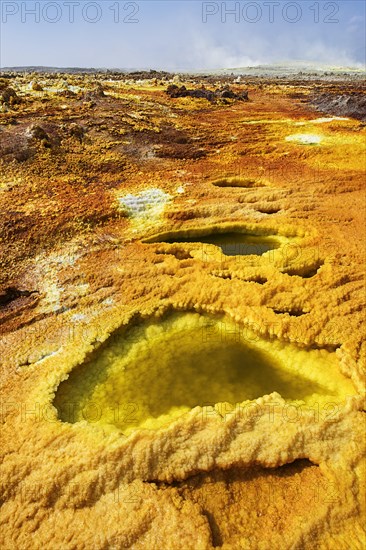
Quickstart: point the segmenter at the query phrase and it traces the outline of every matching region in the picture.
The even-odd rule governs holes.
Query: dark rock
[[[37,82],[33,82],[32,86],[32,90],[35,91],[43,91],[43,87]]]
[[[8,88],[4,88],[1,92],[0,99],[1,102],[11,106],[15,104],[20,103],[20,99],[13,88],[7,87]]]
[[[203,86],[199,89],[187,89],[184,85],[180,87],[174,84],[168,86],[166,91],[167,95],[172,98],[189,97],[206,99],[211,102],[214,102],[220,99],[223,100],[231,99],[234,100],[244,101],[248,100],[248,92],[244,91],[238,94],[231,90],[229,86],[226,86],[220,89],[214,90],[216,91],[208,90]]]
[[[233,91],[229,90],[226,90],[222,91],[221,94],[220,94],[222,98],[234,99],[238,97],[237,96]]]
[[[170,97],[174,97],[174,95],[177,91],[178,93],[179,87],[176,85],[172,84],[167,87],[166,92]]]
[[[4,290],[0,290],[0,306],[5,306],[12,302],[13,301],[21,297],[28,297],[34,293],[36,291],[23,291],[18,289],[14,287],[9,287]]]
[[[70,125],[69,131],[70,135],[78,139],[80,142],[81,143],[83,139],[85,132],[85,128],[75,123],[74,123]]]
[[[28,130],[27,132],[30,138],[32,138],[37,140],[41,140],[45,139],[48,140],[49,137],[45,130],[40,126],[36,125],[32,125]]]
[[[244,91],[242,92],[238,95],[238,99],[243,101],[247,101],[249,100],[248,91]]]
[[[9,83],[8,80],[4,78],[0,78],[0,91],[3,91],[4,89],[9,87]]]
[[[156,78],[159,80],[169,80],[169,78],[174,75],[172,75],[165,71],[148,70],[150,71],[133,71],[125,74],[128,79],[137,80],[143,80],[147,79]]]
[[[78,95],[76,93],[71,90],[60,90],[62,91],[58,91],[57,94],[58,96],[68,98],[74,98]]]
[[[99,99],[105,97],[105,94],[102,85],[98,82],[92,90],[85,93],[84,98],[87,100],[92,100]]]
[[[340,95],[336,94],[324,93],[314,97],[310,100],[317,110],[323,113],[330,114],[337,116],[354,118],[362,121],[366,121],[366,95],[361,93],[345,94]]]

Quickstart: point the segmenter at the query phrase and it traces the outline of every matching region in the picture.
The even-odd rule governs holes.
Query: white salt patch
[[[163,212],[167,203],[171,200],[171,196],[160,189],[154,188],[142,192],[137,195],[128,194],[118,199],[121,207],[131,218],[158,218]]]
[[[340,117],[321,117],[323,118],[319,118],[307,121],[297,122],[293,125],[298,126],[303,126],[307,124],[321,124],[334,121],[348,121],[349,119],[350,118]]]
[[[185,192],[184,188],[183,186],[179,186],[176,191],[177,193],[182,194]]]
[[[61,294],[64,290],[64,288],[59,287],[56,282],[52,281],[47,285],[46,290],[46,294],[45,299],[48,304],[48,308],[46,308],[46,311],[50,311],[57,312],[61,307]]]
[[[74,314],[73,316],[72,314],[71,321],[82,321],[86,319],[87,318],[85,314]]]
[[[33,363],[36,364],[40,363],[44,361],[50,357],[51,357],[59,353],[60,350],[57,350],[46,354],[36,361]],[[31,361],[31,356],[29,358]]]
[[[319,144],[322,140],[322,137],[318,135],[312,134],[295,134],[286,137],[286,141],[296,142],[297,143],[305,145],[315,145]]]

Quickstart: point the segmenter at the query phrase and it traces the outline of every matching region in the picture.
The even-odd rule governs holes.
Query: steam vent
[[[283,77],[253,75],[240,79],[227,73],[201,76],[160,73],[39,73],[2,71],[0,82],[0,197],[1,207],[0,338],[2,443],[1,448],[1,547],[7,550],[105,550],[109,549],[208,550],[215,548],[242,550],[362,550],[365,546],[365,348],[363,322],[365,318],[365,85],[360,76],[322,75],[316,78],[300,74]]]

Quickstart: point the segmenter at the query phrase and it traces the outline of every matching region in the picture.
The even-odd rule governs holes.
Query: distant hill
[[[311,62],[284,62],[275,64],[230,68],[193,70],[193,69],[165,71],[146,68],[101,68],[69,67],[31,66],[7,67],[0,68],[0,72],[48,73],[81,74],[144,74],[148,73],[152,76],[157,73],[164,74],[221,75],[226,75],[230,74],[237,75],[279,77],[289,77],[297,75],[311,76],[312,75],[338,75],[342,74],[353,75],[361,75],[365,73],[365,67],[337,67]]]
[[[138,69],[117,69],[95,68],[73,67],[60,67],[38,66],[18,66],[16,67],[4,67],[0,68],[0,71],[5,72],[26,72],[33,73],[31,72],[46,73],[65,73],[69,74],[78,73],[92,74],[99,73],[110,73],[108,72],[116,73],[114,72],[127,73]]]

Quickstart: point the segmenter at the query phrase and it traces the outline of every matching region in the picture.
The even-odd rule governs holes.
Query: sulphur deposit
[[[100,75],[7,73],[0,80],[0,209],[0,325],[2,452],[1,469],[1,546],[5,549],[213,549],[363,549],[365,542],[365,345],[362,328],[365,302],[364,251],[365,88],[362,79],[268,79],[253,76],[241,85],[229,77],[176,77],[166,74]],[[352,95],[352,114],[339,98]]]

